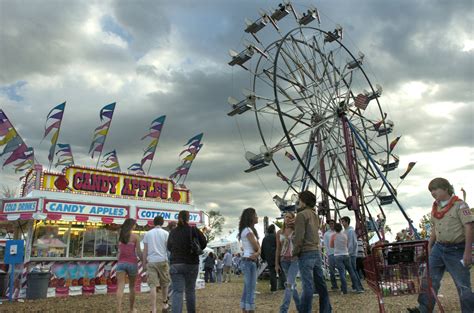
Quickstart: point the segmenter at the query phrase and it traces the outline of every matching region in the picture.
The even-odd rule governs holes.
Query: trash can
[[[8,273],[2,272],[0,272],[0,298],[5,297],[7,288],[8,286]]]
[[[35,299],[46,298],[47,294],[50,277],[51,276],[50,272],[32,272],[27,274],[27,282],[26,299]]]

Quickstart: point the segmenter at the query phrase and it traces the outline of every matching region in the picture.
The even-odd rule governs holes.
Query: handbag
[[[198,238],[196,237],[198,236],[193,236],[195,229],[194,227],[191,227],[190,236],[190,251],[192,255],[196,255],[198,256],[203,254],[204,253],[203,249],[202,249]]]

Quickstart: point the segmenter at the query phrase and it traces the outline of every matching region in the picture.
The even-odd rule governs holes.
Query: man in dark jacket
[[[261,255],[262,259],[266,262],[270,273],[270,278],[271,292],[275,292],[277,289],[277,274],[275,270],[275,258],[276,246],[275,225],[271,224],[267,229],[267,233],[262,242],[262,250]],[[284,290],[284,286],[286,279],[283,271],[281,271],[279,277],[279,289]]]
[[[208,256],[206,257],[204,261],[205,277],[205,282],[208,283],[208,282],[213,283],[215,282],[214,275],[215,260],[213,252],[209,252]]]

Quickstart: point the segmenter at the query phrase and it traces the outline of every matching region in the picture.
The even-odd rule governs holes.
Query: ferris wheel
[[[311,190],[317,195],[319,213],[329,218],[337,218],[342,210],[347,209],[355,211],[358,229],[365,230],[366,215],[381,210],[382,206],[397,202],[395,188],[389,183],[389,174],[399,166],[399,157],[393,153],[394,145],[392,140],[394,125],[381,104],[382,87],[371,82],[364,68],[364,54],[355,50],[344,39],[344,29],[339,25],[323,26],[318,9],[312,7],[299,10],[291,3],[285,2],[268,11],[260,10],[258,19],[244,21],[246,38],[243,42],[243,49],[239,52],[231,50],[230,66],[239,66],[251,75],[250,88],[243,89],[241,97],[229,97],[228,101],[232,108],[228,115],[235,116],[254,114],[262,144],[258,153],[247,151],[246,156],[250,166],[245,172],[251,172],[273,165],[277,176],[287,185],[281,194],[275,196],[274,200],[281,211],[294,209],[295,194],[303,190]]]

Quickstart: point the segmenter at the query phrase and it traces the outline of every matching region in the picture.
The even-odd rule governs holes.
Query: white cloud
[[[474,48],[474,40],[468,39],[466,40],[464,40],[463,45],[462,51],[465,52],[469,52],[473,50]]]

